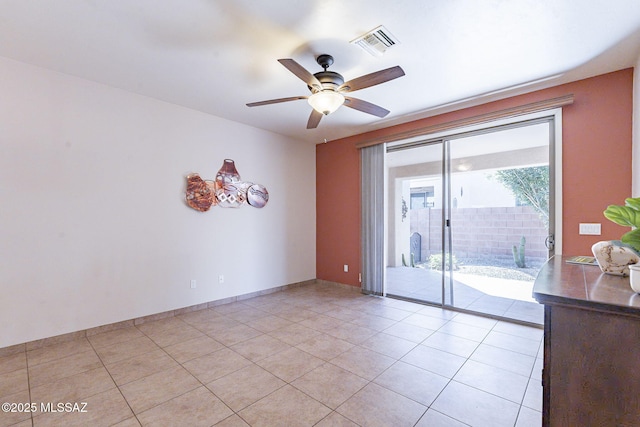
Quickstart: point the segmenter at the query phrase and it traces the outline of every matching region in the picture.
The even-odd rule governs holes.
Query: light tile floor
[[[328,285],[309,285],[62,343],[0,358],[0,401],[34,406],[35,412],[0,412],[0,426],[249,426],[518,426],[541,426],[541,404],[542,330],[387,298],[374,297]],[[86,403],[85,412],[43,411],[50,403]]]

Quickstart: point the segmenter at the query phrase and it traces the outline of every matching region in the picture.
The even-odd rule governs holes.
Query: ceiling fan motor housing
[[[323,68],[323,71],[314,74],[314,77],[321,83],[322,87],[321,89],[314,86],[308,86],[311,92],[314,93],[325,90],[336,91],[344,82],[344,78],[338,73],[330,71],[326,69],[334,63],[334,59],[331,55],[325,54],[321,54],[316,58],[316,62]]]
[[[322,85],[322,90],[331,90],[336,91],[344,82],[344,78],[338,73],[330,71],[324,71],[313,74],[316,78]],[[312,93],[320,91],[314,87],[308,86]]]

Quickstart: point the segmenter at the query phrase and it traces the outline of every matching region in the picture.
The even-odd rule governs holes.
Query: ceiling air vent
[[[382,56],[386,51],[388,49],[399,43],[398,39],[393,36],[384,26],[379,26],[373,30],[351,41],[351,43],[360,47],[369,53],[375,56]]]

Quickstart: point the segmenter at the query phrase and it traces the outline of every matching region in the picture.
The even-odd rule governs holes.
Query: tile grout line
[[[93,343],[89,340],[88,340],[90,344],[96,355],[102,364],[103,367],[108,374],[115,387],[118,391],[129,408],[133,416],[140,425],[142,425],[135,412],[127,399],[124,395],[120,387],[116,382],[111,373],[107,367],[104,361],[96,349]],[[125,420],[121,420],[120,422],[124,421],[130,418],[126,418]]]
[[[203,387],[224,404],[232,413],[244,420],[239,413],[243,410],[252,405],[269,396],[288,385],[318,403],[322,405],[330,411],[327,415],[317,422],[318,423],[335,413],[346,418],[353,422],[355,422],[346,416],[338,412],[337,409],[356,394],[366,387],[372,384],[382,387],[389,391],[426,407],[426,409],[418,419],[417,424],[422,419],[431,408],[431,405],[425,405],[410,397],[387,388],[379,384],[375,383],[375,380],[403,360],[401,359],[419,346],[423,346],[436,349],[450,354],[450,352],[425,344],[425,341],[435,333],[438,332],[462,339],[468,340],[468,338],[463,337],[443,331],[442,328],[454,321],[455,316],[448,319],[426,337],[419,342],[407,341],[415,344],[411,349],[398,356],[391,356],[375,349],[370,349],[363,346],[364,342],[373,337],[381,334],[385,334],[392,337],[405,340],[404,338],[385,333],[385,331],[398,324],[404,324],[431,331],[431,329],[427,329],[420,326],[405,322],[407,318],[414,314],[419,314],[419,310],[413,312],[394,307],[389,307],[395,310],[405,311],[409,313],[401,319],[391,318],[381,315],[379,311],[374,309],[363,311],[368,315],[394,322],[380,330],[369,328],[365,325],[361,325],[354,323],[357,318],[353,319],[342,319],[339,317],[334,317],[326,313],[332,310],[317,311],[313,310],[314,316],[300,320],[293,321],[283,317],[278,316],[278,312],[273,312],[268,309],[265,310],[261,305],[244,304],[247,310],[258,310],[266,315],[258,318],[242,318],[242,320],[237,320],[232,317],[233,313],[237,313],[239,310],[227,313],[220,313],[208,308],[202,310],[211,310],[217,315],[237,322],[250,328],[252,327],[247,323],[254,322],[260,318],[270,316],[274,316],[287,321],[294,325],[301,325],[304,321],[317,316],[327,316],[340,321],[348,325],[354,325],[359,327],[368,329],[374,333],[370,336],[357,342],[358,343],[348,340],[343,340],[354,346],[351,349],[343,351],[329,360],[316,356],[312,353],[297,347],[300,343],[293,345],[279,339],[271,335],[271,333],[291,325],[280,327],[268,332],[255,329],[260,335],[256,336],[267,336],[281,342],[285,343],[291,348],[295,348],[321,360],[323,363],[289,381],[279,378],[284,381],[284,384],[256,401],[237,411],[237,412],[232,409],[201,380],[189,371],[183,364],[195,359],[190,359],[181,363],[165,349],[167,347],[189,341],[189,337],[170,344],[163,347],[140,328],[143,323],[139,325],[133,325],[141,334],[152,342],[167,356],[196,380],[199,386],[184,392],[167,400],[157,404],[150,408],[145,409],[145,412],[186,394],[191,392],[199,387]],[[349,351],[354,348],[358,348],[378,354],[393,359],[393,363],[378,374],[371,380],[361,377],[357,374],[347,370],[358,377],[364,379],[366,383],[345,400],[333,409],[310,395],[306,392],[296,387],[293,383],[300,378],[313,371],[323,366],[330,365],[335,366],[341,369],[346,369],[331,362],[341,355]],[[522,409],[523,404],[529,384],[533,379],[531,376],[534,372],[537,360],[536,356],[531,356],[527,354],[500,347],[493,346],[484,342],[491,332],[497,332],[514,337],[534,341],[527,337],[496,330],[497,323],[487,330],[489,331],[482,341],[478,342],[473,351],[466,357],[464,362],[448,380],[446,384],[435,397],[431,403],[435,402],[446,388],[454,381],[454,378],[469,361],[476,352],[481,344],[522,355],[533,357],[534,362],[531,368],[524,394],[519,404],[516,402],[512,402],[519,405],[516,420],[517,421]],[[256,366],[262,369],[266,369],[259,365],[254,361],[245,357],[233,349],[232,346],[246,342],[256,337],[250,337],[229,345],[219,342],[215,337],[208,334],[198,325],[192,324],[177,316],[173,316],[185,326],[201,332],[205,336],[219,343],[223,347],[206,354],[212,354],[219,350],[226,349],[238,354],[251,362],[251,366]],[[133,410],[130,403],[126,398],[123,393],[120,386],[116,383],[112,374],[107,367],[104,360],[100,355],[94,344],[89,337],[85,337],[94,353],[98,358],[102,366],[106,371],[135,418],[140,423],[138,416]],[[29,398],[31,401],[31,378],[32,374],[27,351],[25,347],[24,354],[27,367],[27,384],[29,391]],[[337,339],[342,339],[313,326],[312,330],[317,333],[327,335]],[[483,392],[497,397],[504,400],[511,402],[510,400],[472,386],[468,386]],[[348,309],[347,305],[336,304],[335,310],[341,311],[343,309]],[[231,375],[245,368],[239,368],[222,376],[221,378]],[[127,342],[136,338],[132,337],[110,345],[115,345]],[[287,350],[281,350],[260,359],[273,356]],[[417,366],[417,368],[422,369],[433,374],[443,376],[439,374]],[[137,356],[130,356],[124,359],[116,361],[118,362],[130,359]],[[296,309],[300,307],[295,304],[291,304],[291,309]],[[361,304],[361,307],[368,306],[374,307],[370,304]],[[438,317],[420,314],[432,318],[437,319]],[[454,322],[462,325],[471,326],[461,322]],[[34,424],[33,414],[31,414],[31,423]],[[492,366],[485,363],[475,361],[488,366]],[[455,419],[449,415],[442,413],[446,416]],[[308,298],[311,295],[301,295]],[[327,304],[333,304],[331,299]],[[310,341],[311,337],[303,342]],[[235,301],[239,304],[243,301]],[[323,296],[319,293],[314,295]],[[513,373],[524,377],[524,375]],[[278,376],[268,371],[272,375]],[[107,333],[112,331],[104,331]],[[62,359],[62,357],[54,360]],[[155,374],[150,374],[144,377]],[[527,409],[536,410],[531,408]]]

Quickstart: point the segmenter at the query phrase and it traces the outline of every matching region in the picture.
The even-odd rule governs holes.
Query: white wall
[[[208,115],[84,80],[0,58],[0,306],[0,347],[6,346],[315,278],[315,146]],[[213,179],[225,158],[233,159],[243,180],[264,184],[270,193],[270,203],[262,210],[247,206],[236,209],[213,208],[204,214],[191,209],[183,202],[187,174],[197,171],[204,179]],[[197,289],[190,289],[190,279],[197,279]],[[218,274],[224,274],[225,284],[218,284]]]

